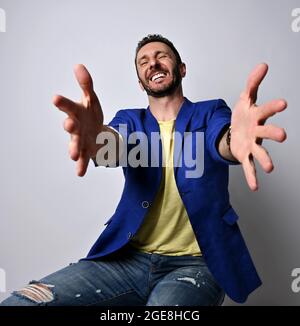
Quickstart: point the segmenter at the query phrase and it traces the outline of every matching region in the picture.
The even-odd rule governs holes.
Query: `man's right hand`
[[[99,145],[96,144],[97,135],[103,130],[103,112],[99,101],[93,89],[93,81],[87,69],[82,65],[75,65],[74,72],[77,80],[83,92],[82,98],[80,102],[74,102],[71,100],[59,95],[54,96],[53,103],[56,107],[67,114],[68,116],[64,122],[64,129],[71,134],[71,140],[69,146],[69,153],[72,160],[77,161],[77,176],[84,176],[91,158],[95,158]]]

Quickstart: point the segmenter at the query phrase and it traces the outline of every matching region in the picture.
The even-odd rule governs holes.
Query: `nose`
[[[151,58],[149,62],[150,68],[150,69],[154,69],[160,66],[159,61],[158,62],[157,58],[153,57],[154,58]]]

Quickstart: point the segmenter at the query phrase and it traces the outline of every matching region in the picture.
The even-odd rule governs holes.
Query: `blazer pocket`
[[[239,218],[239,217],[232,207],[230,207],[222,217],[225,221],[227,224],[232,225],[235,223],[236,223]]]

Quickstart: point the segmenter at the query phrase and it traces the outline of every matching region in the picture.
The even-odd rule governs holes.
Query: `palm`
[[[71,134],[71,140],[69,146],[69,153],[71,158],[77,162],[77,173],[79,176],[83,176],[87,169],[90,158],[95,156],[96,152],[96,138],[103,125],[103,114],[100,103],[93,89],[93,84],[92,79],[86,68],[82,65],[77,65],[74,70],[76,78],[83,92],[82,98],[80,102],[74,102],[62,96],[58,95],[54,97],[53,102],[61,111],[65,112],[68,116],[64,123],[65,130]]]
[[[285,109],[287,105],[286,101],[282,100],[275,100],[259,106],[256,105],[257,94],[258,88],[267,73],[268,67],[265,63],[256,67],[249,76],[246,88],[242,93],[239,100],[235,106],[232,116],[231,124],[232,128],[231,141],[231,151],[233,155],[242,165],[246,179],[251,190],[257,190],[258,188],[254,158],[257,160],[265,172],[270,173],[273,169],[273,164],[270,156],[266,150],[261,146],[263,139],[269,139],[281,142],[287,138],[284,129],[271,125],[264,125],[267,119],[276,113]]]

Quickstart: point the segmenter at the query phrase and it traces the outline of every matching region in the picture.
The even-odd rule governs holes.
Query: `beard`
[[[181,83],[182,79],[180,74],[179,67],[180,66],[176,65],[173,70],[173,76],[174,76],[172,81],[162,89],[158,90],[154,90],[148,85],[146,85],[140,78],[140,81],[148,96],[153,96],[151,97],[159,98],[171,95],[174,93]]]

